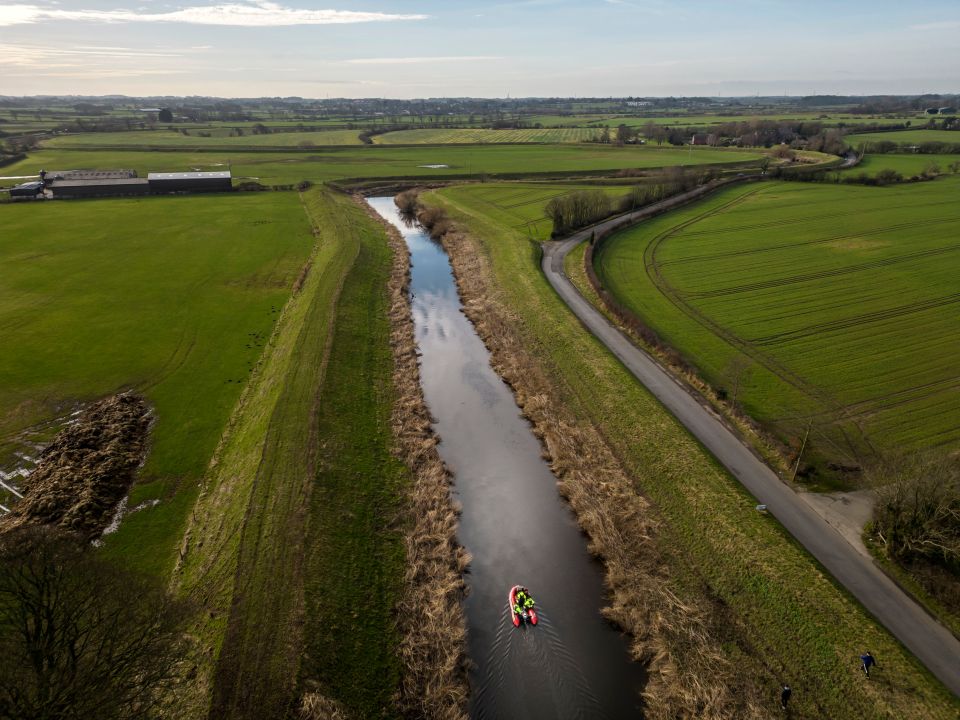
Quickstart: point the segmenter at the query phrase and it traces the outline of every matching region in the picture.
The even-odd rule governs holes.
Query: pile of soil
[[[150,421],[148,407],[144,398],[131,392],[125,392],[102,400],[85,409],[75,422],[61,430],[51,444],[41,453],[36,469],[31,473],[24,497],[0,523],[0,530],[8,530],[28,524],[44,524],[55,525],[91,540],[98,536],[109,523],[119,501],[124,497],[146,453]]]

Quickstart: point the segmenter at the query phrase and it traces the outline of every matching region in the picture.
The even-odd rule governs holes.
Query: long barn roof
[[[152,172],[148,173],[148,180],[173,180],[196,179],[231,179],[231,171],[216,171],[214,172]]]

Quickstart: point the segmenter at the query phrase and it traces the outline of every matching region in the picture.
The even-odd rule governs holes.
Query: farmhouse
[[[714,134],[699,133],[692,135],[690,142],[691,145],[712,145],[716,143],[718,137]]]

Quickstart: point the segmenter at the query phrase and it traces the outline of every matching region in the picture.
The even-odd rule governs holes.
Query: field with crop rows
[[[567,127],[565,128],[523,129],[440,129],[436,130],[426,129],[402,130],[374,136],[374,141],[379,144],[445,144],[468,143],[500,144],[507,143],[574,143],[587,142],[597,137],[600,131],[595,129]]]
[[[855,147],[860,144],[867,143],[892,142],[903,145],[918,145],[925,142],[936,142],[960,144],[960,131],[944,130],[916,129],[918,130],[907,130],[871,133],[853,134],[845,136],[845,140],[850,146]]]
[[[130,499],[130,507],[157,499],[161,504],[130,516],[108,545],[123,546],[131,564],[146,570],[168,568],[197,486],[238,396],[314,243],[308,221],[294,192],[18,204],[0,206],[4,232],[0,234],[0,318],[4,348],[0,360],[0,461],[11,462],[19,434],[26,428],[67,415],[79,404],[128,387],[144,392],[156,413],[151,453]]]
[[[955,353],[960,344],[960,296],[955,279],[960,271],[960,210],[956,200],[960,179],[948,178],[934,182],[883,188],[778,184],[731,188],[702,203],[617,234],[604,245],[595,262],[604,286],[692,361],[715,383],[728,388],[739,385],[740,401],[750,413],[794,436],[810,425],[822,453],[846,461],[874,449],[910,449],[955,443],[960,439],[960,374]]]

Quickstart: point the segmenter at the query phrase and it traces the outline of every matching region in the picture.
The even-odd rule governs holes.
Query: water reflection
[[[414,224],[404,222],[390,197],[368,200],[377,212],[400,229],[412,254],[411,294],[416,339],[419,346],[423,389],[441,442],[438,450],[455,475],[454,494],[464,508],[457,536],[474,558],[467,577],[469,592],[465,605],[468,625],[468,650],[471,660],[472,716],[486,720],[521,718],[623,718],[640,716],[639,693],[644,679],[641,667],[628,661],[625,639],[601,618],[599,611],[603,601],[600,567],[587,554],[585,539],[558,493],[555,479],[541,456],[541,448],[528,423],[522,418],[509,389],[491,369],[487,350],[464,315],[445,251]],[[527,585],[539,604],[541,621],[537,627],[513,628],[507,605],[507,592],[516,582]]]

